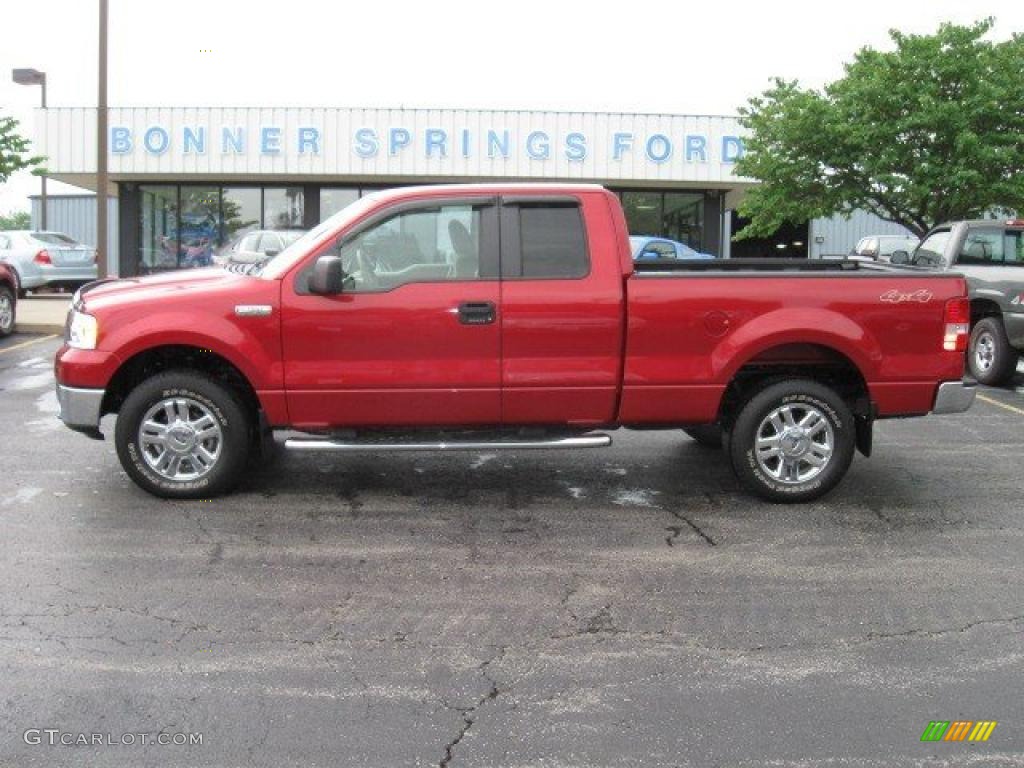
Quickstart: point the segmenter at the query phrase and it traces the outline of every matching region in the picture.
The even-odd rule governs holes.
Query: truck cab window
[[[480,272],[481,208],[468,205],[450,205],[411,211],[397,215],[360,233],[342,244],[339,252],[345,274],[345,291],[350,292],[367,292],[391,290],[408,283],[479,279]]]
[[[995,263],[1002,263],[1003,257],[1004,236],[1002,230],[988,230],[980,229],[970,231],[958,256],[958,263],[965,264],[985,265]]]
[[[526,205],[519,208],[521,261],[521,278],[554,278],[577,279],[589,275],[590,266],[582,218],[578,205]]]

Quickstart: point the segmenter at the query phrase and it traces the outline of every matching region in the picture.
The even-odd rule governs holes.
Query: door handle
[[[496,317],[496,308],[494,303],[489,301],[481,302],[464,302],[459,304],[457,312],[460,324],[475,325],[489,324],[494,322]]]

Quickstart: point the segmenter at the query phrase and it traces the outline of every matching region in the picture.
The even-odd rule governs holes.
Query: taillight
[[[52,260],[50,255],[47,250],[43,249],[35,254],[33,261],[38,264],[45,265],[52,265]]]
[[[968,298],[957,298],[948,300],[945,305],[944,318],[944,329],[943,349],[947,351],[963,352],[967,351],[970,327],[970,304]]]

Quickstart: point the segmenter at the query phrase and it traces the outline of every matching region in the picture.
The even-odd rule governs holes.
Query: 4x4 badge
[[[880,296],[880,301],[891,303],[916,302],[923,303],[928,303],[933,298],[933,294],[925,288],[910,292],[901,292],[895,289],[891,289]]]

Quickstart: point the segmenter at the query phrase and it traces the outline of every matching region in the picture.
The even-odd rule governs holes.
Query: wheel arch
[[[258,417],[262,407],[256,391],[247,377],[235,364],[222,355],[210,349],[184,344],[166,344],[147,348],[132,355],[118,367],[106,388],[101,408],[101,414],[116,413],[127,396],[139,383],[159,373],[177,369],[187,370],[205,374],[227,386],[239,394],[244,406],[254,417]]]

